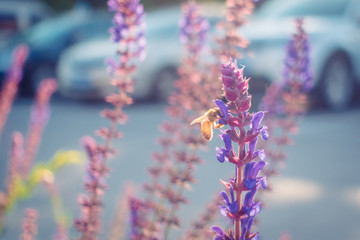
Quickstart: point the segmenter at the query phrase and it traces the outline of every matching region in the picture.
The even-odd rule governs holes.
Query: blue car
[[[41,22],[28,30],[23,32],[19,32],[9,39],[4,43],[0,44],[0,76],[3,79],[10,65],[12,52],[18,44],[26,43],[29,47],[29,55],[25,63],[24,70],[23,79],[20,85],[20,93],[27,95],[32,95],[36,89],[39,83],[44,77],[55,77],[55,68],[59,57],[64,50],[75,43],[94,38],[107,36],[112,17],[108,12],[102,12],[83,9],[70,11],[54,18]]]

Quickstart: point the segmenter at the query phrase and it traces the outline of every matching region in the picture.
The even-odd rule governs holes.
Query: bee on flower
[[[211,108],[213,109],[209,109],[204,115],[197,118],[192,121],[191,124],[192,125],[196,123],[201,123],[201,131],[205,139],[209,141],[212,139],[213,133],[213,128],[220,128],[224,125],[215,122],[220,118],[221,110],[218,108]]]
[[[201,123],[201,131],[205,139],[209,141],[212,139],[213,133],[213,128],[220,128],[224,126],[224,124],[226,124],[229,119],[229,114],[226,105],[223,101],[219,100],[215,100],[216,108],[212,108],[207,111],[204,115],[197,118],[192,121],[190,125],[192,125],[196,123]]]

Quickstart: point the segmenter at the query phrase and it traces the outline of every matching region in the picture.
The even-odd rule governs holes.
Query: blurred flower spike
[[[180,29],[180,41],[186,44],[190,52],[199,52],[202,48],[206,40],[207,33],[210,26],[208,21],[205,17],[200,14],[200,8],[194,1],[190,1],[183,5],[183,16],[179,23]]]
[[[1,88],[0,95],[0,137],[7,118],[10,111],[17,92],[19,83],[22,79],[24,62],[26,61],[29,51],[28,46],[23,44],[18,46],[14,51],[13,54],[11,67],[8,71],[6,78]]]
[[[296,28],[296,32],[289,41],[287,45],[286,50],[285,66],[283,74],[284,83],[285,87],[290,85],[297,84],[301,90],[307,92],[311,90],[313,84],[312,79],[312,73],[310,67],[310,59],[309,55],[310,45],[308,37],[303,28],[304,19],[296,19],[295,22]]]
[[[140,58],[142,61],[145,57],[145,50],[146,42],[144,34],[145,30],[145,24],[144,17],[145,15],[143,6],[139,2],[141,0],[109,0],[108,3],[109,11],[115,12],[113,20],[113,26],[110,30],[112,37],[113,41],[120,44],[119,53],[121,56],[121,62],[128,61],[129,58]]]

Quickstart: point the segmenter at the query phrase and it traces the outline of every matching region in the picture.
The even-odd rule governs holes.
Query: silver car
[[[290,1],[278,0],[273,0],[265,3],[253,17],[248,25],[243,28],[242,32],[251,42],[249,50],[252,54],[239,62],[246,66],[245,73],[255,79],[264,79],[270,82],[281,81],[283,64],[285,57],[285,46],[295,29],[293,18],[298,17],[305,17],[304,28],[309,35],[310,47],[310,58],[314,81],[313,95],[321,100],[332,109],[340,110],[348,107],[356,93],[356,88],[360,82],[360,0],[294,0]]]
[[[146,54],[146,58],[144,62],[140,62],[135,76],[135,87],[133,97],[136,99],[144,99],[155,98],[158,100],[165,100],[173,88],[173,83],[177,76],[177,69],[180,63],[183,48],[180,42],[179,37],[180,30],[178,25],[181,15],[181,6],[171,6],[147,13],[146,18],[146,31],[145,36],[147,41]],[[109,57],[114,57],[116,50],[116,44],[112,43],[109,38],[105,39],[80,43],[66,50],[61,57],[57,68],[57,72],[60,94],[66,97],[86,99],[87,98],[102,98],[113,90],[109,83],[110,75],[106,70],[105,59]],[[207,4],[205,14],[209,16],[213,25],[219,17],[218,8],[219,4]]]

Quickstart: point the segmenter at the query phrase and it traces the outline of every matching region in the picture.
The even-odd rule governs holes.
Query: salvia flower
[[[248,93],[248,83],[249,79],[244,78],[243,75],[244,68],[238,69],[236,60],[234,63],[223,64],[221,71],[222,75],[221,78],[223,83],[225,96],[227,100],[231,102],[231,103],[228,107],[230,111],[236,114],[243,112],[245,112],[249,110],[251,106],[251,97]],[[237,110],[237,112],[234,111]]]
[[[203,87],[207,88],[211,83],[204,83],[203,70],[199,63],[200,55],[208,28],[208,24],[204,17],[201,15],[199,6],[193,1],[187,1],[183,6],[183,16],[180,23],[181,31],[181,40],[184,44],[185,53],[183,57],[181,66],[178,71],[179,75],[179,79],[175,81],[175,88],[168,100],[169,106],[166,111],[170,120],[160,126],[164,136],[158,139],[161,146],[161,151],[154,154],[155,166],[149,169],[151,176],[151,181],[143,187],[149,193],[143,204],[150,206],[152,210],[148,216],[142,216],[142,221],[147,220],[148,228],[146,234],[142,239],[153,239],[157,236],[161,236],[162,239],[169,239],[170,230],[174,227],[178,228],[182,225],[177,215],[179,210],[182,205],[188,202],[184,195],[185,189],[191,189],[191,185],[195,182],[193,172],[195,165],[200,163],[201,159],[197,156],[197,152],[200,146],[204,145],[204,141],[199,137],[199,132],[189,128],[188,123],[195,113],[203,112],[204,109],[208,108],[211,98],[203,88],[198,88],[199,84]],[[206,126],[208,137],[212,138],[212,123],[207,121]],[[162,227],[156,227],[157,222]],[[216,117],[216,113],[211,115]]]
[[[39,86],[36,93],[35,102],[31,110],[31,116],[28,133],[26,138],[25,147],[24,161],[23,166],[23,176],[26,177],[31,167],[41,141],[41,136],[50,116],[50,109],[49,104],[51,96],[55,92],[57,88],[57,84],[55,79],[49,78],[42,81]]]
[[[84,186],[88,193],[88,196],[80,196],[79,202],[82,208],[83,216],[75,221],[75,226],[78,231],[82,233],[82,239],[87,239],[92,240],[97,239],[97,234],[100,229],[100,224],[99,219],[101,218],[102,202],[102,196],[104,191],[107,187],[106,185],[105,178],[109,170],[104,164],[104,159],[103,155],[99,149],[98,145],[93,138],[87,136],[82,139],[82,142],[87,152],[89,160],[89,166],[88,166],[86,178]]]
[[[116,59],[110,59],[106,60],[109,65],[108,68],[112,75],[111,84],[116,91],[105,98],[106,102],[111,104],[113,108],[106,108],[100,115],[110,121],[109,127],[102,127],[95,133],[104,139],[104,144],[99,144],[90,137],[84,137],[83,142],[84,146],[88,154],[89,162],[84,187],[87,191],[87,195],[81,196],[79,200],[82,212],[82,216],[76,220],[74,224],[76,228],[81,234],[81,239],[92,240],[98,239],[98,235],[101,228],[102,198],[105,190],[107,189],[106,180],[109,170],[107,166],[107,160],[114,156],[117,151],[111,146],[113,140],[122,137],[122,133],[117,129],[119,124],[124,124],[128,118],[124,112],[123,107],[133,103],[133,99],[129,96],[133,92],[134,84],[132,80],[132,75],[136,69],[135,60],[145,58],[144,51],[146,43],[144,36],[144,10],[139,0],[108,0],[109,11],[114,12],[113,26],[110,30],[113,40],[118,46]]]
[[[199,52],[204,45],[209,27],[209,23],[207,19],[199,13],[200,9],[198,5],[193,1],[189,1],[188,3],[183,5],[183,16],[179,23],[180,27],[180,40],[188,46],[190,52]]]
[[[219,114],[220,119],[219,122],[221,124],[227,124],[229,120],[230,115],[228,111],[228,109],[225,103],[222,101],[218,99],[217,100],[216,98],[215,103],[220,110],[221,114]]]
[[[248,46],[249,42],[243,36],[239,35],[239,28],[246,24],[248,16],[252,15],[252,9],[254,8],[254,4],[252,0],[227,0],[226,3],[225,17],[226,17],[225,21],[221,21],[219,24],[219,28],[223,29],[224,33],[222,37],[214,39],[218,43],[218,47],[214,51],[221,63],[227,61],[229,57],[236,59],[242,58],[242,50]]]
[[[285,66],[283,74],[284,83],[285,85],[294,84],[298,84],[302,90],[306,92],[312,89],[312,73],[310,67],[310,57],[309,55],[310,45],[308,37],[303,28],[303,19],[296,19],[295,22],[297,30],[293,36],[288,43],[286,50]]]
[[[220,227],[216,226],[215,226],[213,227],[212,228],[213,232],[217,233],[216,234],[215,238],[213,239],[216,240],[234,240],[233,236],[229,236],[226,234],[224,232]]]
[[[221,194],[226,205],[224,206],[219,206],[220,211],[222,215],[227,216],[229,215],[227,214],[235,214],[238,212],[239,208],[238,200],[235,200],[234,192],[232,187],[230,187],[230,194],[231,200],[225,191],[222,191]]]
[[[35,240],[36,238],[37,232],[37,228],[38,212],[34,209],[29,208],[25,209],[25,217],[22,224],[22,229],[21,240]]]
[[[275,82],[268,88],[259,108],[267,112],[267,117],[266,122],[268,129],[272,135],[272,141],[269,141],[264,144],[268,157],[271,162],[271,167],[265,170],[268,177],[272,175],[278,174],[279,168],[283,168],[285,164],[286,154],[283,148],[292,143],[291,135],[298,132],[297,122],[306,112],[308,105],[308,93],[312,86],[312,75],[310,67],[310,60],[309,53],[310,49],[309,42],[307,35],[303,28],[303,19],[295,19],[296,30],[286,47],[286,56],[284,64],[283,80],[279,83]]]
[[[143,6],[140,4],[140,0],[108,0],[109,11],[115,12],[113,20],[113,26],[110,30],[112,37],[113,41],[119,44],[119,50],[121,55],[121,64],[124,64],[135,56],[144,59],[145,55],[145,49],[146,41],[144,36],[145,24],[144,17],[145,15]],[[122,54],[126,52],[126,55]]]
[[[2,132],[2,131],[14,100],[18,89],[18,85],[22,78],[23,66],[28,54],[28,47],[25,45],[20,45],[14,50],[12,63],[7,75],[6,79],[2,85],[2,88],[0,94],[0,137]]]
[[[251,162],[246,164],[244,172],[244,183],[245,187],[249,190],[253,190],[254,188],[258,188],[259,184],[265,189],[266,188],[266,184],[265,177],[258,177],[259,172],[265,167],[266,163],[265,161],[258,161],[254,162]]]
[[[246,213],[247,217],[243,218],[241,221],[242,231],[241,240],[257,240],[259,237],[259,232],[251,233],[251,227],[254,221],[255,217],[261,210],[261,202],[254,202],[253,198],[256,192],[256,190],[252,190],[245,195],[243,208],[242,211]]]
[[[248,112],[251,105],[251,96],[248,92],[248,83],[249,79],[243,76],[244,67],[239,69],[236,62],[231,61],[222,65],[221,71],[224,93],[227,103],[217,100],[215,102],[219,109],[218,113],[218,123],[229,127],[222,131],[221,137],[224,143],[225,147],[217,148],[217,158],[220,163],[228,162],[235,165],[236,172],[236,176],[228,182],[221,181],[230,192],[230,196],[224,191],[220,192],[226,206],[219,205],[220,212],[234,223],[234,231],[229,230],[227,234],[219,227],[214,227],[213,230],[216,234],[215,239],[230,239],[253,240],[258,239],[259,233],[251,233],[251,227],[255,217],[261,210],[261,202],[254,202],[253,197],[260,187],[266,188],[266,177],[260,175],[260,171],[266,166],[264,150],[256,150],[256,144],[259,137],[265,140],[269,137],[266,127],[261,124],[264,117],[264,112],[260,112],[253,114]],[[238,146],[238,152],[234,151],[234,146]],[[247,192],[243,200],[242,193]]]
[[[17,132],[17,131],[13,133],[12,144],[10,156],[11,156],[8,167],[6,183],[7,193],[10,193],[13,189],[13,183],[17,175],[21,176],[21,170],[20,166],[21,166],[24,155],[23,139],[23,135],[19,132]]]
[[[217,152],[217,158],[219,162],[229,161],[229,159],[234,157],[233,149],[232,146],[232,142],[230,136],[227,134],[225,133],[221,135],[221,137],[225,144],[225,147],[221,148],[216,148]]]

